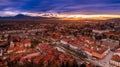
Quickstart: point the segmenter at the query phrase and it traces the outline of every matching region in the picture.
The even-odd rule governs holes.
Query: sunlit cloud
[[[20,13],[17,12],[7,11],[0,11],[0,15],[3,16],[14,16]]]

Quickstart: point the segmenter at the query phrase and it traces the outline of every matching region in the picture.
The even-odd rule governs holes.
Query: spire
[[[14,47],[14,42],[12,40],[10,43],[10,47]]]

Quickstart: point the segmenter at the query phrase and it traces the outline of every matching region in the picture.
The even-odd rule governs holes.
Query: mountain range
[[[2,17],[0,17],[0,19],[4,20],[5,19],[43,19],[41,20],[46,19],[44,20],[49,19],[57,19],[59,18],[51,17],[47,17],[35,16],[30,16],[22,14],[19,14],[15,16]]]

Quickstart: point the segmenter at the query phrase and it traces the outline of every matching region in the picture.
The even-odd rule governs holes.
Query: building
[[[110,64],[120,67],[120,48],[116,50],[110,61]]]

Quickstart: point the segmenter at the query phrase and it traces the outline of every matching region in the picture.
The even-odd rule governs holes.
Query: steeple
[[[10,42],[10,47],[14,47],[15,46],[13,41]]]

